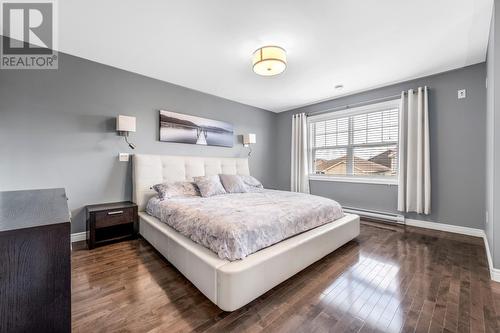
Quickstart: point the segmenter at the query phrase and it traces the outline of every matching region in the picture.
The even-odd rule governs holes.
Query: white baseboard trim
[[[71,236],[71,242],[74,243],[72,242],[82,241],[86,240],[86,232],[80,232],[78,233],[72,233]]]
[[[430,229],[460,234],[478,237],[482,238],[485,234],[483,229],[479,229],[467,227],[457,226],[446,224],[427,221],[411,219],[406,218],[405,221],[406,225],[417,227]]]
[[[500,269],[497,269],[490,267],[490,271],[491,279],[496,282],[500,282]]]
[[[490,273],[491,278],[493,281],[500,282],[500,269],[497,269],[493,267],[493,262],[489,246],[489,243],[485,233],[483,231],[483,237],[486,250],[487,257]]]

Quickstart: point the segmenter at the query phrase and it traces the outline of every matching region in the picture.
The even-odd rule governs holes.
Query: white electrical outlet
[[[459,90],[457,91],[458,99],[462,99],[466,98],[466,90],[464,89]]]
[[[129,153],[119,153],[119,161],[124,162],[128,162],[129,160]]]

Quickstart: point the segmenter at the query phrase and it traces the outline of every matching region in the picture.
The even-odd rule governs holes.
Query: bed
[[[335,220],[315,227],[245,256],[240,260],[231,260],[219,257],[215,252],[197,243],[145,211],[149,200],[156,195],[150,186],[163,182],[192,180],[196,176],[227,174],[250,175],[247,158],[226,158],[136,154],[133,159],[133,199],[139,208],[139,233],[204,294],[208,298],[222,310],[233,311],[247,304],[272,288],[359,235],[359,216],[351,214],[347,214]]]

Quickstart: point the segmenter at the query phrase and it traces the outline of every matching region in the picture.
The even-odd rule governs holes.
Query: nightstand
[[[138,214],[137,205],[131,202],[121,202],[92,205],[86,206],[87,230],[87,244],[89,249],[114,242],[136,238],[137,234],[137,228]]]

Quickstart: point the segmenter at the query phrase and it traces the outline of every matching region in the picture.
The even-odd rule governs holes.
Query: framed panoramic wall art
[[[234,139],[234,132],[232,124],[220,121],[214,120],[188,115],[162,110],[160,110],[160,129],[159,134],[161,142],[171,142],[204,145],[222,146],[227,147],[233,147]]]

